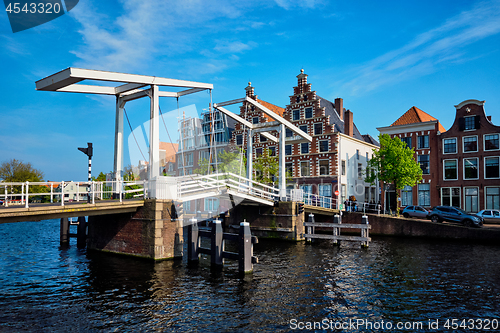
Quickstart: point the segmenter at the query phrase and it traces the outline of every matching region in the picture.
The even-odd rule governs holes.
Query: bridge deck
[[[140,207],[144,205],[144,199],[128,199],[121,202],[118,200],[112,200],[98,201],[94,204],[90,204],[83,202],[73,202],[65,203],[65,207],[59,204],[30,204],[29,209],[22,206],[18,206],[0,207],[0,223],[20,222],[29,221],[36,221],[66,217],[90,216],[134,212]]]

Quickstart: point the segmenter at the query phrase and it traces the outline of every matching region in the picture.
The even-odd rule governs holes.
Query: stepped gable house
[[[288,188],[301,188],[306,193],[335,198],[335,190],[339,191],[340,203],[353,194],[360,201],[379,201],[378,195],[375,187],[365,183],[363,171],[366,167],[366,162],[371,157],[373,149],[378,149],[378,142],[369,135],[361,135],[353,121],[353,112],[343,109],[343,99],[336,98],[334,103],[318,96],[311,88],[311,84],[307,82],[307,76],[302,69],[297,77],[298,83],[293,89],[293,95],[289,96],[290,104],[284,109],[258,99],[254,92],[254,88],[250,84],[245,88],[247,97],[252,98],[283,117],[313,137],[312,143],[306,142],[287,128],[284,152],[278,151],[278,144],[273,142],[258,134],[253,135],[253,157],[262,154],[264,148],[270,149],[272,154],[279,154],[284,153],[286,157],[285,161],[287,170],[292,174],[293,182],[288,184]],[[269,116],[245,102],[240,110],[240,116],[255,124],[264,122],[273,121]],[[244,126],[237,124],[233,133],[232,143],[245,150],[246,144],[246,138],[244,134]],[[278,138],[279,134],[275,131],[270,133]]]
[[[401,206],[418,205],[429,208],[440,204],[439,197],[439,161],[438,140],[439,136],[446,131],[437,119],[416,107],[413,106],[388,127],[377,128],[381,134],[388,134],[393,138],[397,136],[411,148],[415,150],[415,159],[419,163],[422,170],[422,182],[413,187],[407,186],[400,192]],[[396,195],[392,183],[383,188],[382,198],[388,198],[384,201],[386,204],[386,209],[396,210]]]
[[[460,207],[468,212],[477,212],[483,209],[500,209],[500,126],[495,126],[491,120],[491,116],[486,116],[484,108],[484,101],[471,99],[462,102],[455,106],[456,110],[455,120],[451,128],[440,136],[438,147],[440,154],[439,172],[440,178],[439,187],[441,200],[440,204]]]

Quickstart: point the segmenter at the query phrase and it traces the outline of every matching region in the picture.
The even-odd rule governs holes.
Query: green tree
[[[374,184],[378,180],[388,184],[393,184],[396,191],[397,199],[397,214],[399,217],[399,191],[406,186],[414,186],[422,180],[422,171],[414,156],[414,150],[410,148],[397,137],[391,139],[388,134],[379,134],[380,150],[373,150],[373,157],[368,161],[367,166],[365,181]]]
[[[0,180],[3,182],[43,182],[43,172],[39,170],[34,168],[30,163],[25,163],[21,161],[14,159],[9,160],[11,161],[6,161],[0,164]],[[44,193],[48,192],[48,188],[46,186],[34,185],[29,185],[29,193]],[[22,192],[22,186],[11,186],[8,192],[18,194]]]
[[[101,171],[97,178],[96,177],[92,177],[92,180],[95,181],[106,181],[106,174],[105,174]]]
[[[203,159],[199,164],[198,168],[193,171],[197,174],[204,175],[217,171],[221,173],[232,173],[244,177],[246,176],[246,159],[245,155],[241,153],[241,150],[233,152],[225,151],[218,154],[217,158],[218,160],[217,166],[217,170],[216,170],[214,165],[211,165],[209,170],[209,162],[207,159]]]
[[[255,181],[265,184],[269,185],[273,185],[275,177],[277,177],[279,170],[279,161],[277,156],[272,156],[270,149],[263,149],[262,155],[256,156],[254,164],[255,173],[256,173]]]

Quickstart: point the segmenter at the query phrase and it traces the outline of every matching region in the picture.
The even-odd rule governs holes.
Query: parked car
[[[409,206],[405,207],[402,213],[403,217],[407,218],[412,217],[423,218],[424,220],[427,216],[429,212],[424,208],[420,206]]]
[[[459,208],[455,207],[447,206],[436,206],[431,210],[427,216],[432,222],[441,222],[445,221],[452,222],[457,222],[462,223],[464,226],[471,227],[469,226],[480,227],[483,225],[483,218],[479,216],[467,213],[463,210]]]
[[[481,216],[484,220],[484,222],[495,223],[500,223],[500,211],[498,210],[482,210],[476,214],[479,216]]]

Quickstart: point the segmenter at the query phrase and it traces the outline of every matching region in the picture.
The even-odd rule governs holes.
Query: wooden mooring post
[[[361,243],[361,247],[368,247],[371,240],[369,236],[369,229],[371,229],[367,216],[362,216],[362,224],[342,224],[341,219],[339,215],[334,215],[334,223],[316,223],[314,220],[314,215],[310,213],[308,222],[304,222],[307,232],[304,236],[307,241],[311,241],[311,239],[332,239],[334,244],[339,244],[339,241],[345,240],[346,241],[356,241]],[[343,229],[361,229],[361,236],[354,236],[340,235],[340,231]],[[333,228],[333,234],[315,234],[315,227],[328,228]]]
[[[225,259],[238,260],[239,266],[239,271],[243,273],[249,273],[253,271],[253,264],[258,263],[258,259],[253,256],[253,244],[258,242],[257,237],[251,235],[250,227],[248,222],[240,222],[239,234],[224,233],[222,229],[222,225],[220,220],[216,219],[212,221],[210,230],[199,230],[197,219],[190,219],[188,224],[185,228],[185,232],[187,245],[187,255],[188,263],[195,263],[199,262],[199,254],[206,254],[211,256],[211,265],[214,267],[222,267]],[[225,251],[225,241],[232,241],[238,243],[238,253]],[[204,248],[200,246],[202,237],[210,239],[210,248]]]

